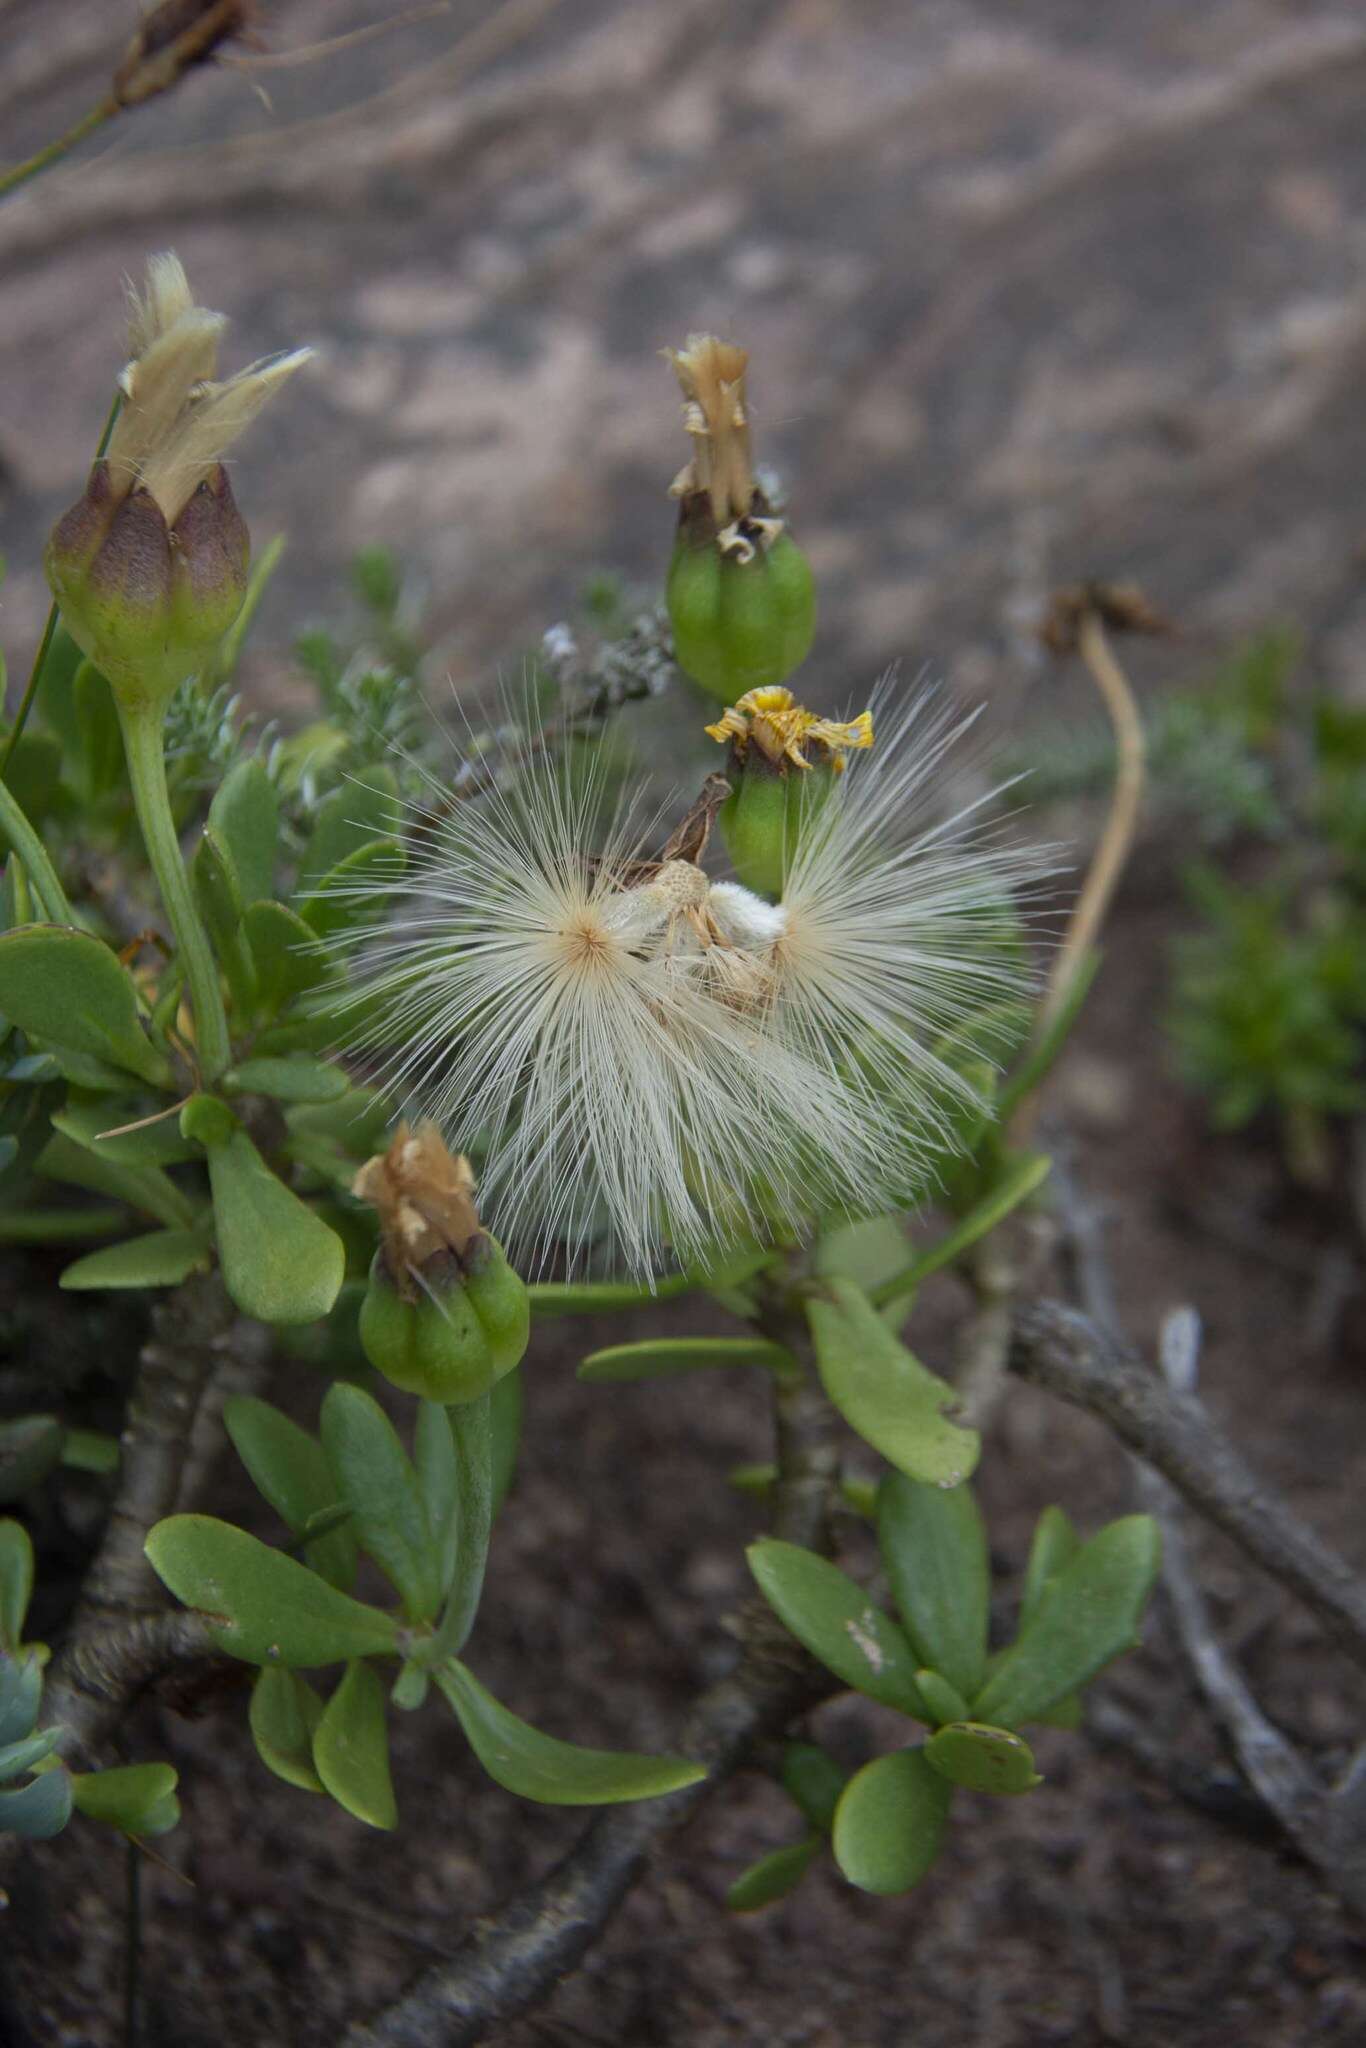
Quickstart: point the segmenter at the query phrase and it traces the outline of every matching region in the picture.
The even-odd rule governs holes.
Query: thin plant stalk
[[[0,780],[0,835],[7,839],[12,850],[24,863],[32,887],[47,918],[58,924],[75,924],[75,917],[57,872],[38,833],[12,792]]]
[[[109,96],[90,110],[65,133],[40,149],[27,159],[0,174],[0,198],[3,198],[62,159],[66,154],[120,111],[118,102]]]
[[[1064,1003],[1075,972],[1097,938],[1134,842],[1145,780],[1146,742],[1132,690],[1111,646],[1095,608],[1085,611],[1078,628],[1077,646],[1103,700],[1113,728],[1117,753],[1116,778],[1105,828],[1051,968],[1036,1027],[1037,1034],[1044,1033]]]
[[[162,710],[142,704],[118,705],[131,787],[149,862],[155,875],[184,969],[194,1015],[198,1061],[203,1081],[211,1086],[230,1063],[231,1047],[221,985],[212,949],[192,896],[171,809],[165,771]]]

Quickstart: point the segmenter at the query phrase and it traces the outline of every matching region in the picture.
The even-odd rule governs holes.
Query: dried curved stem
[[[1078,966],[1094,944],[1133,845],[1144,786],[1146,748],[1141,720],[1126,676],[1114,654],[1097,610],[1087,609],[1077,628],[1077,647],[1100,692],[1113,728],[1117,752],[1116,777],[1106,824],[1049,975],[1036,1027],[1041,1036],[1063,1006]]]

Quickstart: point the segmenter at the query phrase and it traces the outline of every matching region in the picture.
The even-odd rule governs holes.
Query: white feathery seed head
[[[950,1055],[1002,1046],[1030,996],[1035,979],[1022,945],[1020,913],[1031,892],[1057,865],[1056,849],[1015,844],[990,809],[1001,790],[989,788],[974,803],[946,814],[942,799],[950,756],[974,723],[931,689],[896,700],[885,687],[874,700],[875,749],[851,757],[831,798],[805,818],[778,907],[783,925],[771,949],[774,991],[768,1029],[788,1051],[853,1095],[865,1152],[858,1185],[845,1190],[845,1200],[862,1207],[878,1195],[903,1206],[923,1189],[924,1162],[949,1136],[951,1113],[970,1107],[974,1090]]]
[[[701,1261],[741,1239],[769,1237],[833,1209],[857,1213],[915,1197],[916,1163],[940,1132],[944,1098],[971,1092],[934,1046],[973,1012],[1023,991],[1028,970],[1001,947],[1016,931],[1009,892],[1041,866],[963,820],[929,826],[923,806],[955,729],[948,713],[917,705],[891,716],[877,753],[852,766],[804,831],[782,902],[774,904],[684,858],[649,858],[650,835],[630,807],[609,817],[599,772],[534,745],[509,777],[462,801],[434,784],[409,818],[409,858],[403,874],[346,892],[390,899],[384,915],[346,935],[353,954],[351,1048],[374,1053],[390,1089],[458,1146],[481,1151],[481,1209],[510,1250],[532,1266],[607,1245],[629,1273],[648,1277],[666,1260]]]

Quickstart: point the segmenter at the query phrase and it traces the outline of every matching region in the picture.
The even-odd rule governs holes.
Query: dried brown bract
[[[378,1211],[382,1251],[390,1274],[407,1298],[414,1298],[409,1276],[424,1269],[436,1256],[452,1252],[463,1259],[482,1233],[474,1198],[475,1180],[466,1157],[450,1153],[435,1122],[425,1121],[413,1130],[402,1121],[387,1152],[372,1157],[357,1173],[351,1192]]]
[[[1077,651],[1080,627],[1085,617],[1092,614],[1111,632],[1165,637],[1175,631],[1170,621],[1151,604],[1137,584],[1096,582],[1064,588],[1053,595],[1038,634],[1042,644],[1058,659]]]
[[[150,12],[127,47],[112,80],[112,98],[119,107],[134,106],[172,89],[189,69],[210,59],[225,42],[246,35],[256,10],[251,0],[163,0]]]

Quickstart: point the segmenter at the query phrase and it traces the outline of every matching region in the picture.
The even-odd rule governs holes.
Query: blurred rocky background
[[[991,691],[1030,674],[1029,628],[1049,584],[1089,572],[1138,576],[1190,632],[1222,636],[1288,612],[1352,689],[1366,672],[1366,408],[1366,18],[1351,0],[1142,0],[920,0],[678,0],[668,6],[537,0],[405,8],[375,0],[272,0],[259,8],[260,43],[119,120],[0,215],[5,317],[0,442],[0,539],[11,565],[2,633],[19,664],[43,602],[31,537],[76,493],[121,345],[120,288],[152,248],[174,242],[203,301],[232,313],[239,360],[304,339],[323,351],[319,368],[240,457],[240,496],[258,536],[285,529],[290,551],[262,619],[257,660],[335,598],[348,551],[383,538],[431,585],[431,620],[459,682],[514,658],[605,563],[647,583],[666,558],[670,513],[660,494],[682,455],[673,382],[657,351],[700,327],[747,343],[760,455],[782,473],[823,590],[820,674],[829,692],[855,691],[892,659]],[[8,0],[0,19],[0,103],[7,160],[36,147],[98,99],[135,12],[133,0]]]

